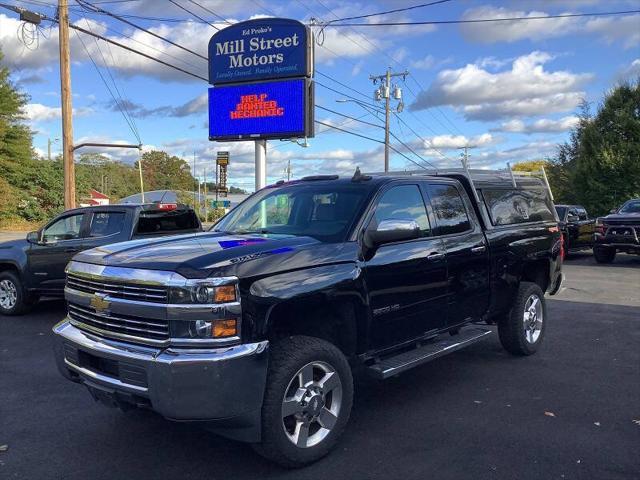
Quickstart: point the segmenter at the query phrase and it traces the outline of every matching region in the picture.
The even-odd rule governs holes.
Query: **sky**
[[[358,165],[362,171],[382,171],[384,164],[384,116],[347,98],[374,104],[374,86],[368,76],[407,70],[409,75],[394,82],[402,90],[403,111],[391,116],[392,147],[390,170],[460,167],[460,146],[471,145],[469,161],[471,168],[505,168],[507,164],[553,156],[558,144],[567,139],[583,100],[595,111],[604,94],[619,82],[640,78],[640,14],[566,18],[489,23],[315,28],[315,104],[357,119],[347,118],[316,107],[315,119],[378,140],[374,141],[316,125],[314,138],[267,142],[267,182],[281,180],[290,161],[293,178],[316,174],[352,174]],[[213,171],[217,150],[230,151],[229,185],[254,190],[254,142],[209,142],[208,135],[207,83],[127,51],[72,31],[71,40],[74,142],[138,144],[138,135],[144,150],[160,149],[188,160],[201,180]],[[206,57],[208,40],[217,31],[201,18],[220,28],[239,21],[269,16],[319,22],[412,6],[423,2],[411,0],[344,1],[336,0],[175,0],[201,20],[167,0],[90,0],[96,4]],[[48,140],[52,141],[52,155],[60,153],[61,143],[57,24],[44,21],[37,32],[22,26],[16,14],[0,8],[0,44],[15,83],[31,97],[25,113],[34,132],[35,151],[46,157]],[[369,23],[543,16],[570,13],[640,10],[640,0],[451,0],[440,4],[355,21]],[[76,24],[206,78],[207,61],[104,14],[92,13],[70,0],[70,19]],[[14,5],[54,16],[53,0],[7,1]],[[130,164],[138,159],[138,150],[110,149],[99,152]],[[132,130],[108,90],[126,106],[134,121]]]

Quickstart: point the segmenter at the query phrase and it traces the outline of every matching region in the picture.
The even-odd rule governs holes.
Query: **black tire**
[[[262,443],[254,445],[254,449],[264,457],[282,466],[289,468],[297,468],[316,461],[326,455],[335,446],[348,421],[353,401],[353,381],[350,367],[345,357],[339,349],[330,343],[314,337],[300,336],[291,336],[274,343],[271,348],[267,382],[262,411]],[[297,407],[303,403],[296,404],[296,408],[307,408],[316,412],[324,411],[327,403],[329,409],[337,408],[337,418],[331,428],[317,444],[303,447],[297,446],[289,436],[288,429],[292,428],[294,437],[301,413],[296,413],[283,418],[283,404],[285,399],[291,392],[298,391],[297,382],[302,382],[303,375],[297,373],[311,364],[315,364],[312,368],[314,384],[318,373],[317,364],[329,366],[338,375],[340,391],[336,387],[323,398],[321,407],[311,396],[306,407]],[[317,434],[323,435],[321,423],[312,421],[309,428],[309,440]],[[324,377],[318,377],[318,381],[327,378],[326,373]],[[307,438],[299,435],[298,439]]]
[[[498,331],[501,344],[510,354],[523,356],[530,355],[538,350],[544,338],[547,320],[545,299],[542,290],[537,284],[529,282],[521,282],[517,293],[513,301],[511,310],[501,318],[498,324]],[[525,312],[533,298],[537,298],[539,304],[535,303],[536,315],[532,317],[530,312],[525,320]],[[535,330],[531,328],[525,328],[525,322],[528,326],[532,324],[536,322]],[[539,319],[540,323],[536,324]]]
[[[613,262],[615,258],[616,254],[616,250],[611,248],[603,247],[594,247],[593,250],[594,257],[597,263],[605,264]]]
[[[0,274],[0,297],[8,291],[15,292],[15,300],[11,306],[6,305],[2,306],[2,301],[0,298],[0,314],[3,315],[13,316],[26,314],[33,304],[32,300],[25,292],[21,281],[18,275],[11,271],[2,271]]]

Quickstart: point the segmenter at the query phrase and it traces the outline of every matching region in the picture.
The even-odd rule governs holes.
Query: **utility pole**
[[[64,187],[64,203],[65,209],[70,209],[75,208],[75,201],[76,197],[75,186],[74,154],[73,141],[72,108],[69,36],[68,0],[59,0],[58,5],[59,29],[59,46],[61,90],[62,130],[63,152]]]
[[[193,196],[194,204],[194,208],[197,212],[196,205],[197,207],[196,193],[199,188],[199,182],[196,175],[196,154],[194,150],[193,152],[193,174],[194,180],[198,186],[194,185],[194,191]]]
[[[389,67],[384,75],[370,75],[370,79],[375,85],[379,80],[383,85],[374,92],[374,98],[376,101],[385,100],[385,148],[384,171],[388,173],[389,169],[390,139],[389,127],[390,119],[390,106],[391,94],[399,102],[397,109],[398,113],[402,111],[404,107],[402,100],[402,90],[398,87],[394,85],[392,93],[391,79],[395,77],[401,77],[405,79],[409,72],[405,70],[404,72],[396,73],[391,73],[391,67]]]
[[[291,161],[289,158],[287,166],[285,169],[285,173],[287,178],[287,181],[290,181],[291,177]]]
[[[48,161],[51,161],[51,146],[52,142],[50,138],[48,138],[48,144],[47,155]]]
[[[143,182],[142,161],[141,149],[139,146],[139,157],[138,164],[139,176],[141,195],[141,203],[145,204],[144,186]]]
[[[476,148],[476,146],[474,145],[470,145],[466,145],[458,148],[463,150],[463,153],[461,154],[461,158],[463,165],[464,168],[467,169],[469,168],[469,164],[468,159],[469,161],[469,155],[468,150],[471,148]]]
[[[208,203],[207,194],[207,181],[206,168],[205,168],[203,173],[204,177],[204,210],[205,222],[208,222],[208,208],[207,201]]]
[[[258,191],[266,186],[266,160],[267,140],[255,140],[255,191]]]

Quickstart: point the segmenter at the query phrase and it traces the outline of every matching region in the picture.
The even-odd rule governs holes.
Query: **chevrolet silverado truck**
[[[63,296],[65,283],[65,267],[74,255],[83,250],[132,239],[202,231],[201,224],[194,211],[188,206],[169,203],[154,203],[94,206],[69,210],[55,218],[38,231],[30,233],[23,239],[0,243],[0,315],[18,315],[26,313],[38,300],[40,296]]]
[[[516,355],[531,355],[540,348],[548,321],[544,295],[557,293],[562,281],[563,244],[554,207],[544,183],[535,178],[477,171],[373,175],[356,173],[352,178],[324,175],[271,185],[254,193],[205,233],[114,244],[77,254],[67,268],[68,317],[54,327],[55,354],[60,372],[68,379],[86,386],[95,399],[112,406],[148,408],[174,421],[200,421],[210,429],[228,437],[252,443],[259,453],[283,466],[300,467],[328,454],[347,425],[354,395],[352,368],[383,380],[492,335],[494,324],[504,349]]]
[[[624,203],[620,208],[612,210],[610,214],[597,219],[595,228],[593,249],[594,257],[597,263],[610,263],[614,261],[617,252],[620,251],[631,254],[640,254],[640,199],[633,199]]]

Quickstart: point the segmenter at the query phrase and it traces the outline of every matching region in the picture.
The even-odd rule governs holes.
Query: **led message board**
[[[311,77],[313,67],[313,43],[309,27],[296,20],[276,18],[263,18],[238,23],[222,29],[211,37],[208,48],[209,58],[209,84],[216,85],[227,83],[236,83],[279,78],[296,77]]]
[[[276,138],[282,139],[309,136],[313,136],[313,88],[309,80],[304,78],[246,84],[217,86],[209,89],[209,139],[217,141],[260,139]]]

